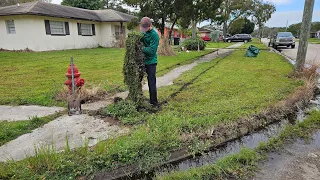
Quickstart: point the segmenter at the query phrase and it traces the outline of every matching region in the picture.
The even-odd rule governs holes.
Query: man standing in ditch
[[[143,17],[141,20],[141,30],[143,34],[143,38],[142,41],[144,46],[143,48],[143,52],[145,55],[145,64],[148,82],[150,99],[150,105],[151,103],[154,107],[158,107],[157,93],[156,80],[156,68],[158,60],[157,57],[157,51],[159,43],[159,38],[158,34],[152,27],[152,23],[151,19],[147,17]]]

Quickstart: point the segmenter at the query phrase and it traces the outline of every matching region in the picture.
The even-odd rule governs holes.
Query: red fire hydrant
[[[83,86],[85,81],[83,80],[85,79],[80,78],[81,73],[80,73],[77,68],[73,63],[74,75],[74,79],[75,89],[77,89]],[[70,64],[67,71],[66,75],[65,76],[69,79],[65,81],[65,85],[68,86],[69,89],[72,94],[72,68],[71,64]]]

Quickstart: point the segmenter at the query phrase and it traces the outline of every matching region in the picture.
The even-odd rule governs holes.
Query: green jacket
[[[145,61],[145,65],[156,64],[157,62],[157,51],[159,43],[159,37],[157,32],[153,29],[152,29],[148,31],[143,33],[143,38],[142,40],[144,45],[143,52],[144,53],[146,57]]]

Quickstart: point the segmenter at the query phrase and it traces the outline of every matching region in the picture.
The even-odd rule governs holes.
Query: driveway
[[[311,44],[309,43],[307,52],[306,63],[309,64],[316,64],[320,65],[320,44]],[[287,56],[293,60],[295,61],[296,60],[299,44],[300,43],[296,43],[296,45],[295,49],[293,49],[285,47],[279,47],[278,50],[283,54]],[[262,41],[264,44],[268,46],[269,40],[265,38],[263,38]]]

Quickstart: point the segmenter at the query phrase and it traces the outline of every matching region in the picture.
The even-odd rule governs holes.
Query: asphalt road
[[[320,65],[320,44],[309,44],[308,47],[306,61],[307,64],[313,64]],[[282,53],[290,58],[295,61],[296,59],[299,45],[300,44],[296,42],[296,46],[295,49],[291,49],[291,47],[287,48],[288,47],[278,47],[278,50]],[[269,40],[265,38],[261,40],[264,44],[268,45],[269,41]]]

